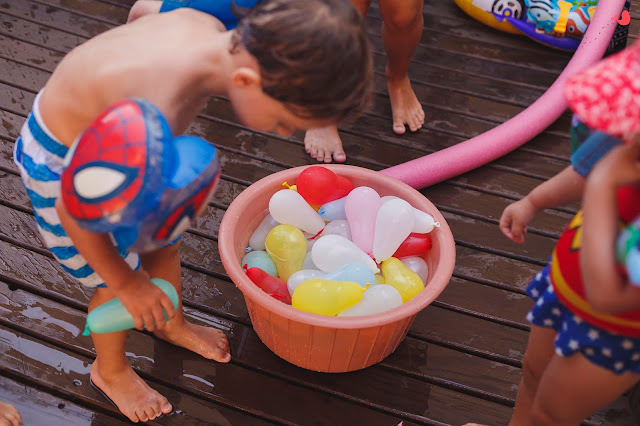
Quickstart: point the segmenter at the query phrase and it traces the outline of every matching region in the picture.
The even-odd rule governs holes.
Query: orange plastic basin
[[[396,308],[379,314],[357,317],[330,317],[301,311],[272,298],[255,285],[246,275],[240,264],[250,236],[268,212],[268,201],[274,193],[283,188],[281,183],[295,184],[297,177],[307,166],[285,170],[265,177],[244,190],[230,205],[222,220],[219,233],[219,251],[224,268],[237,287],[242,291],[254,329],[264,344],[280,357],[297,366],[320,372],[345,372],[365,368],[382,360],[394,351],[406,335],[417,313],[436,299],[450,281],[455,263],[455,244],[448,224],[433,204],[416,190],[397,180],[372,170],[346,165],[322,165],[351,180],[355,186],[368,186],[376,190],[381,196],[392,195],[402,198],[413,206],[431,215],[441,225],[429,234],[434,247],[424,256],[430,271],[425,289],[411,300]]]

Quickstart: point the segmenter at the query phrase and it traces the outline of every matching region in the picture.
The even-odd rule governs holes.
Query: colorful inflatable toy
[[[520,30],[513,26],[506,18],[509,17],[519,20],[524,16],[524,5],[522,0],[453,0],[462,10],[475,19],[495,29],[514,34],[522,34]]]
[[[575,51],[578,47],[595,12],[599,0],[458,0],[454,0],[457,5],[468,14],[479,21],[493,28],[513,34],[522,34],[534,40],[547,46],[566,51]]]

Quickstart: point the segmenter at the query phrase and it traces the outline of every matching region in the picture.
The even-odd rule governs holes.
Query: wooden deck
[[[529,329],[525,317],[531,305],[523,290],[543,264],[576,205],[546,211],[533,222],[525,245],[513,244],[500,233],[497,222],[504,207],[568,165],[570,114],[566,113],[546,131],[521,148],[491,164],[421,191],[441,210],[452,229],[457,244],[457,263],[452,281],[436,302],[422,311],[396,352],[380,363],[365,370],[344,374],[320,374],[292,366],[269,351],[253,332],[241,293],[227,277],[217,254],[217,229],[227,206],[246,186],[278,170],[311,163],[303,148],[301,133],[288,138],[252,131],[236,122],[227,99],[214,98],[189,130],[213,142],[220,150],[224,175],[212,205],[185,238],[182,252],[185,308],[191,320],[221,328],[230,338],[233,360],[227,366],[211,362],[140,332],[130,332],[127,353],[136,370],[171,401],[176,411],[151,423],[177,425],[249,425],[270,424],[333,425],[462,424],[470,420],[498,426],[508,422],[514,401]],[[91,339],[81,336],[90,293],[64,274],[39,239],[28,198],[12,160],[13,144],[38,92],[65,53],[88,38],[124,22],[133,0],[4,0],[0,2],[0,396],[19,407],[26,425],[115,425],[129,422],[89,384],[89,369],[95,354]],[[384,81],[384,51],[381,44],[379,11],[374,3],[367,18],[376,53],[376,102],[372,111],[341,132],[350,164],[378,170],[442,149],[481,133],[514,116],[539,97],[560,73],[571,57],[520,37],[497,32],[471,19],[448,0],[427,0],[424,8],[425,30],[409,74],[427,114],[427,125],[417,133],[398,136],[391,131],[390,111]],[[624,425],[637,424],[625,397],[588,419],[591,425]],[[632,13],[631,35],[640,28],[637,14]]]

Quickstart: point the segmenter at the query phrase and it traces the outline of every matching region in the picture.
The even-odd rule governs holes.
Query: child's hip
[[[103,285],[103,281],[77,250],[73,242],[64,229],[61,223],[55,207],[56,201],[60,195],[60,175],[65,166],[65,157],[69,149],[59,142],[45,126],[40,117],[38,107],[39,93],[32,110],[22,128],[20,136],[16,141],[14,149],[14,160],[20,170],[21,176],[32,205],[35,219],[39,231],[45,244],[51,251],[66,272],[85,286],[92,287]],[[138,269],[140,262],[138,254],[119,250],[120,254],[133,269]]]

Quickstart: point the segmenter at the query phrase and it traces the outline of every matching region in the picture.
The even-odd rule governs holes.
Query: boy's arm
[[[636,144],[615,148],[596,165],[589,177],[585,190],[583,206],[583,224],[581,252],[581,268],[587,299],[595,309],[604,313],[616,313],[640,309],[640,289],[633,286],[620,274],[616,266],[615,245],[618,234],[617,187],[640,182],[640,164],[638,160],[640,145]]]
[[[170,298],[150,281],[150,277],[142,270],[134,271],[124,260],[117,251],[109,235],[91,232],[81,228],[70,215],[60,197],[55,204],[62,226],[74,243],[75,247],[93,269],[104,281],[107,286],[115,295],[132,316],[137,329],[141,330],[146,326],[147,330],[152,331],[164,328],[165,320],[163,309],[167,312],[169,320],[176,314]]]
[[[534,188],[529,194],[520,200],[511,204],[505,208],[500,219],[500,228],[505,235],[515,242],[520,243],[524,242],[524,236],[528,224],[538,212],[544,209],[561,205],[573,201],[580,200],[585,184],[586,179],[576,172],[572,166],[569,166],[558,174]]]

